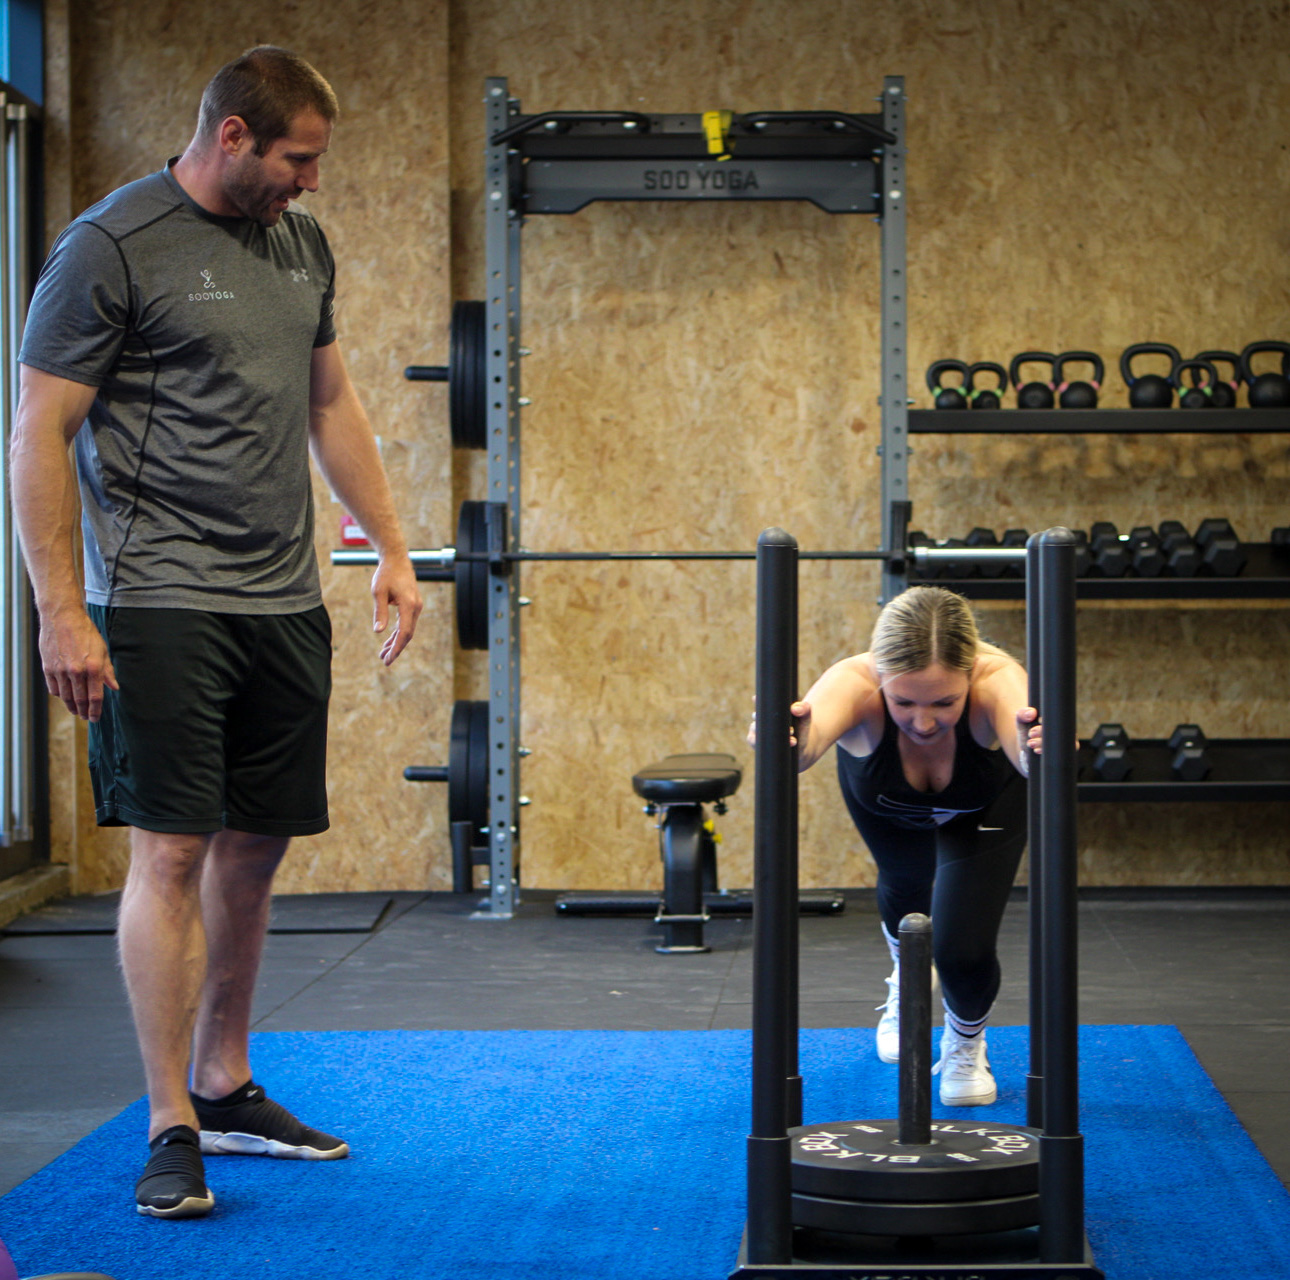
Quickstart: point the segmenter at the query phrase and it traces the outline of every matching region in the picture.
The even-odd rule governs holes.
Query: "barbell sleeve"
[[[992,563],[1021,564],[1026,560],[1026,549],[1022,547],[969,547],[941,548],[920,546],[913,549],[912,555],[916,567],[921,570],[930,567],[949,563],[956,564],[988,564]]]
[[[403,772],[404,780],[416,782],[449,782],[449,766],[406,766]]]
[[[332,550],[330,554],[332,564],[339,566],[376,566],[379,562],[379,555],[375,549],[365,548],[341,548]],[[417,549],[408,551],[409,557],[414,565],[452,567],[457,557],[454,547]]]
[[[439,365],[434,366],[410,365],[404,369],[404,378],[409,381],[448,382],[450,378],[450,367]]]

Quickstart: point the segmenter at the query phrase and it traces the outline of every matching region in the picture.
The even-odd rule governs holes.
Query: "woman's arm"
[[[996,737],[1014,767],[1024,776],[1028,776],[1027,748],[1039,752],[1041,745],[1041,728],[1037,712],[1029,704],[1028,674],[1013,658],[1006,657],[998,659],[998,666],[976,682],[973,692],[987,712]]]
[[[825,671],[810,688],[804,698],[792,704],[790,710],[794,718],[793,741],[799,745],[799,773],[809,769],[832,745],[862,722],[871,711],[878,696],[878,684],[866,653],[840,661]],[[755,711],[746,738],[750,746],[756,744],[756,717]]]
[[[808,769],[824,755],[829,748],[855,728],[871,714],[880,695],[876,676],[867,653],[842,660],[829,668],[815,681],[802,700],[793,704],[791,711],[796,720],[796,735],[799,746],[799,772]]]

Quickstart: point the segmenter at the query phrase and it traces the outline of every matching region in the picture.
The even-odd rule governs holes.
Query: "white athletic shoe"
[[[897,966],[886,980],[888,991],[887,1001],[876,1008],[881,1013],[876,1032],[877,1051],[880,1060],[886,1063],[897,1063],[899,1059],[899,967]]]
[[[990,1068],[986,1053],[986,1034],[983,1029],[978,1036],[971,1038],[962,1037],[947,1024],[943,1030],[941,1045],[941,1060],[933,1070],[940,1073],[940,1102],[948,1106],[972,1106],[993,1104],[997,1098],[997,1085]]]
[[[899,964],[885,981],[888,986],[888,996],[885,1003],[875,1008],[882,1013],[877,1026],[876,1037],[878,1055],[883,1062],[896,1064],[899,1060]],[[939,976],[934,964],[932,970],[932,995],[936,994],[939,989]]]

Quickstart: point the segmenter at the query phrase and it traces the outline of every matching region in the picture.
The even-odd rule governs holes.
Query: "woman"
[[[971,609],[961,597],[942,588],[915,586],[891,601],[878,616],[869,650],[832,665],[793,707],[801,771],[809,768],[836,742],[838,775],[846,804],[878,867],[877,894],[883,929],[895,966],[877,1032],[878,1055],[887,1063],[898,1060],[899,921],[909,912],[924,912],[934,920],[934,952],[945,1012],[940,1069],[940,1099],[947,1106],[985,1105],[994,1102],[998,1093],[986,1054],[985,1024],[1001,980],[995,942],[1025,841],[1027,752],[1042,746],[1037,713],[1028,704],[1027,673],[1009,654],[981,639]]]

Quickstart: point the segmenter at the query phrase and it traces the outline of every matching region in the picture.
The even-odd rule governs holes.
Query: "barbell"
[[[571,551],[507,550],[505,546],[506,504],[467,500],[460,505],[455,546],[411,550],[409,554],[418,580],[454,583],[458,641],[461,648],[485,651],[488,647],[489,588],[493,576],[507,573],[512,563],[537,562],[711,561],[753,561],[756,551]],[[980,565],[985,573],[1025,562],[1025,546],[982,546],[955,548],[922,545],[888,551],[863,549],[800,551],[800,560],[879,561],[902,565],[910,561],[923,573],[947,566]],[[344,548],[331,551],[331,564],[338,566],[376,566],[380,557],[373,549]]]
[[[419,581],[454,582],[458,640],[463,649],[487,650],[488,642],[489,588],[492,576],[506,573],[511,563],[536,562],[695,561],[755,560],[756,551],[543,551],[506,549],[506,504],[467,500],[460,505],[455,546],[409,551]],[[843,551],[802,551],[802,559],[901,561],[907,558],[907,551],[847,550]],[[379,559],[374,549],[334,549],[330,557],[333,565],[375,566]],[[1024,559],[1024,549],[1009,552]]]

